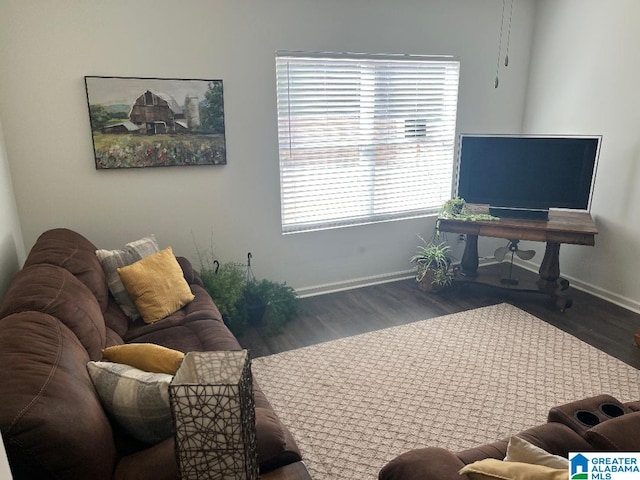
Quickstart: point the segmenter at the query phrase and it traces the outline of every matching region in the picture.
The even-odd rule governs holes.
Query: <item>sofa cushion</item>
[[[122,337],[115,332],[115,331],[108,327],[106,327],[106,338],[105,347],[111,347],[115,346],[122,345],[123,343]]]
[[[105,323],[106,326],[111,329],[121,337],[125,336],[132,322],[122,310],[113,297],[110,297],[106,310],[103,314]]]
[[[95,254],[96,246],[81,235],[71,230],[60,228],[47,231],[40,236],[31,250],[25,262],[24,267],[32,265],[46,263],[58,266],[67,270],[91,290],[95,296],[102,310],[106,310],[109,293],[105,275]]]
[[[194,300],[178,311],[152,324],[147,324],[142,319],[129,323],[129,329],[123,337],[126,343],[133,342],[143,342],[159,344],[185,352],[192,350],[217,350],[226,349],[231,350],[240,348],[234,336],[223,323],[222,318],[212,299],[203,288],[196,285],[191,285],[191,291],[195,296]],[[202,323],[202,327],[189,338],[182,338],[183,333],[179,332],[173,328],[189,325],[196,322]],[[207,330],[210,323],[212,331]]]
[[[106,480],[111,479],[115,457],[112,429],[87,372],[86,367],[89,357],[75,334],[55,318],[44,313],[30,311],[11,315],[0,319],[0,427],[15,478],[50,479],[54,478]]]
[[[538,425],[518,433],[517,435],[528,442],[541,448],[547,452],[567,458],[569,452],[584,451],[589,451],[593,449],[588,442],[580,435],[566,425],[553,422]],[[463,451],[456,452],[456,456],[465,464],[469,464],[488,457],[490,458],[503,459],[506,455],[508,443],[508,439],[503,439],[495,442],[479,445]]]
[[[634,412],[610,419],[609,419],[591,428],[585,433],[585,437],[597,450],[606,451],[640,451],[640,437],[637,432],[640,432],[640,412]]]
[[[134,301],[139,312],[146,323],[152,323],[176,312],[195,298],[172,251],[171,246],[154,254],[150,255],[131,265],[117,269],[117,271],[128,293]]]
[[[141,317],[133,301],[126,290],[117,272],[117,269],[134,263],[149,255],[158,252],[159,248],[154,235],[151,235],[127,244],[122,249],[114,250],[97,249],[95,253],[104,271],[108,283],[108,287],[115,300],[129,318],[133,320]]]
[[[103,359],[113,362],[129,365],[144,371],[174,375],[179,367],[184,357],[184,353],[173,349],[150,343],[133,343],[110,347],[103,350]]]
[[[106,340],[106,333],[104,321],[101,309],[93,293],[66,269],[48,264],[34,264],[23,269],[16,274],[0,308],[0,319],[10,314],[32,310],[52,315],[72,330],[89,354],[90,359],[95,360],[101,359]]]
[[[117,465],[113,476],[113,480],[147,480],[180,479],[175,453],[175,445],[172,437],[144,450],[127,455],[120,459]]]
[[[151,444],[156,444],[172,435],[172,423],[168,388],[173,376],[166,374],[146,372],[130,366],[111,362],[88,362],[87,368],[103,405],[105,409],[109,414],[125,431],[138,440]]]
[[[429,447],[418,449],[410,450],[399,455],[384,466],[380,471],[378,477],[379,480],[419,480],[443,478],[444,479],[462,479],[458,473],[464,464],[455,454],[445,449],[436,447]]]

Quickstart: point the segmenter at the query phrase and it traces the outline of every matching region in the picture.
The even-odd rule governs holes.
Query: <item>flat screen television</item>
[[[548,208],[559,208],[589,211],[600,147],[601,136],[529,136],[460,134],[459,141],[455,196],[461,197],[468,203],[489,205],[491,214],[497,216],[539,219],[548,219]]]

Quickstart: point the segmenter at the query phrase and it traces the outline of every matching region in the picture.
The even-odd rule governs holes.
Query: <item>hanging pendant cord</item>
[[[502,47],[503,29],[505,14],[506,0],[503,1],[500,30],[498,50],[497,58],[496,73],[494,86],[497,90],[499,83],[499,76],[500,59]]]
[[[248,251],[247,257],[247,261],[246,280],[247,282],[255,280],[255,276],[253,273],[251,265],[252,253]]]
[[[509,64],[509,54],[510,40],[512,21],[513,6],[514,0],[511,0],[509,17],[508,26],[507,42],[506,47],[506,52],[504,65],[506,68]]]

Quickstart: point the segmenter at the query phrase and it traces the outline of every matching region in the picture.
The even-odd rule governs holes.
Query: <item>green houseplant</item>
[[[285,283],[280,283],[264,279],[258,280],[251,278],[245,283],[243,294],[238,304],[238,308],[243,312],[243,317],[247,319],[248,323],[255,326],[263,326],[267,332],[272,334],[280,332],[283,326],[299,312],[299,300],[294,289]]]
[[[238,307],[238,305],[243,297],[246,282],[245,277],[245,268],[243,264],[232,262],[220,264],[217,260],[213,260],[209,265],[202,265],[199,273],[205,288],[214,301],[228,327],[235,335],[239,335],[243,333],[247,325],[247,320]]]
[[[416,278],[421,289],[425,291],[435,291],[450,285],[453,281],[454,275],[452,264],[454,259],[451,248],[445,241],[440,241],[439,219],[436,223],[433,238],[428,242],[419,236],[423,243],[417,247],[416,254],[411,258],[411,262],[415,264]],[[477,213],[471,210],[463,198],[457,197],[448,200],[444,203],[439,213],[441,217],[470,221],[480,221],[494,220],[498,218],[484,213]]]
[[[498,218],[486,213],[476,213],[470,210],[465,200],[459,197],[454,197],[454,198],[447,200],[443,205],[439,213],[443,217],[471,221],[479,221],[498,220]]]
[[[299,311],[299,299],[294,289],[285,283],[280,283],[264,279],[256,280],[251,269],[251,253],[248,254],[246,265],[235,262],[221,263],[215,258],[212,247],[204,254],[196,247],[200,263],[200,269],[199,273],[205,288],[216,304],[227,326],[237,336],[243,334],[248,325],[262,327],[265,333],[272,334],[280,332],[283,325],[292,319]]]
[[[454,277],[454,273],[451,267],[453,261],[453,257],[451,247],[444,242],[436,242],[435,239],[429,242],[425,241],[422,237],[418,237],[422,240],[422,244],[418,246],[415,255],[411,258],[411,262],[415,264],[416,276],[416,280],[423,291],[436,291],[444,287],[451,285]]]

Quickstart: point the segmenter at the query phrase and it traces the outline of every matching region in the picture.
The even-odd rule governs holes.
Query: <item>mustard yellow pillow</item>
[[[113,362],[128,365],[144,371],[155,373],[162,373],[174,375],[179,367],[184,357],[184,353],[182,352],[151,343],[134,343],[109,347],[103,350],[103,359]]]
[[[568,476],[568,469],[556,469],[549,467],[527,463],[515,462],[507,462],[495,459],[489,458],[465,466],[458,472],[461,474],[466,474],[473,480],[567,480]]]
[[[172,248],[168,247],[154,254],[148,256],[130,265],[116,269],[127,291],[132,298],[145,323],[152,323],[165,317],[175,312],[193,300],[194,296],[191,291],[188,284],[184,278],[182,270],[173,253]]]

